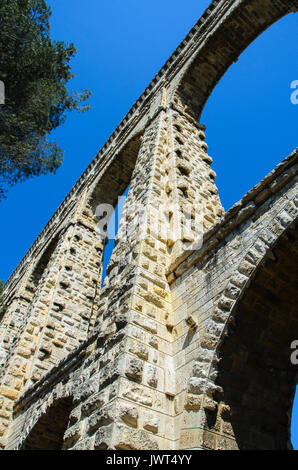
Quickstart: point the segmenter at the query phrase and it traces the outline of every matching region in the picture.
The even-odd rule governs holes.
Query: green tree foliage
[[[82,111],[89,109],[89,105],[83,104],[91,94],[87,89],[79,92],[68,92],[67,83],[74,76],[71,72],[70,61],[76,52],[74,45],[51,40],[49,20],[51,15],[51,11],[45,0],[0,0],[0,79],[5,83],[5,104],[0,105],[0,200],[4,195],[7,187],[30,177],[43,174],[54,173],[63,161],[63,152],[56,143],[48,142],[47,137],[50,132],[64,122],[67,111],[77,110]]]

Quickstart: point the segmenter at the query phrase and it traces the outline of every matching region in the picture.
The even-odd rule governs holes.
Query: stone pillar
[[[123,449],[176,449],[179,441],[180,421],[182,415],[184,386],[180,372],[183,365],[183,337],[190,327],[173,316],[171,291],[166,276],[169,264],[201,236],[201,231],[208,229],[223,212],[215,185],[202,129],[184,112],[166,104],[164,93],[163,102],[149,122],[145,131],[124,209],[114,249],[108,268],[98,307],[98,316],[94,330],[90,333],[95,339],[94,351],[85,367],[84,375],[89,376],[89,380],[76,391],[74,396],[76,424],[67,431],[71,438],[68,448]],[[198,203],[202,226],[192,223],[180,235],[175,218],[181,213],[189,212],[188,220],[196,220],[191,210],[196,208]]]
[[[6,305],[6,311],[0,323],[0,360],[1,372],[2,368],[6,362],[9,351],[13,347],[14,340],[23,324],[31,301],[33,297],[33,293],[29,279],[32,268],[28,267],[27,271],[20,282],[15,287],[12,291],[3,296],[3,304]]]
[[[59,363],[61,359],[87,339],[89,328],[93,323],[96,313],[101,277],[101,273],[103,246],[95,231],[95,220],[84,208],[84,204],[78,204],[70,222],[52,241],[50,249],[46,249],[32,270],[24,279],[16,297],[9,306],[4,325],[19,317],[20,319],[15,328],[13,338],[8,347],[0,385],[0,433],[3,443],[6,430],[9,425],[14,402],[31,384],[41,379],[46,372]],[[2,343],[6,344],[5,334]]]
[[[98,373],[91,381],[98,380],[97,389],[101,391],[97,402],[103,404],[102,409],[95,404],[96,410],[88,417],[89,407],[83,404],[83,410],[87,435],[93,434],[98,429],[95,438],[95,448],[100,449],[105,447],[121,449],[138,448],[159,448],[158,439],[154,438],[155,434],[162,435],[163,446],[169,448],[174,437],[172,424],[168,429],[173,407],[174,384],[170,379],[175,371],[169,369],[171,354],[172,329],[171,308],[171,296],[165,275],[170,256],[168,252],[167,239],[159,228],[166,223],[167,214],[160,213],[167,198],[164,188],[164,166],[168,145],[168,132],[167,113],[165,109],[161,109],[149,124],[145,132],[132,179],[130,188],[123,212],[118,235],[108,269],[108,274],[101,293],[95,330],[98,337],[94,359],[98,358],[97,367]],[[97,395],[89,398],[89,403],[93,403],[97,399]]]

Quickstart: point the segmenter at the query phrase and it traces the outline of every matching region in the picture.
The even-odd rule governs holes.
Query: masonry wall
[[[169,280],[175,272],[176,280],[170,281],[173,298],[173,325],[162,325],[162,315],[153,317],[152,300],[140,301],[138,282],[145,279],[143,270],[135,273],[136,291],[130,298],[143,309],[119,310],[112,301],[113,315],[103,315],[89,340],[38,383],[30,388],[16,404],[14,425],[7,448],[19,448],[42,414],[46,414],[59,398],[72,397],[73,404],[63,446],[70,449],[199,449],[229,449],[257,447],[253,437],[239,439],[239,425],[231,417],[231,403],[220,391],[224,383],[228,391],[237,385],[229,372],[219,376],[218,359],[223,353],[224,361],[229,360],[221,346],[227,327],[235,309],[252,282],[259,266],[270,256],[276,244],[297,219],[297,152],[289,157],[248,194],[217,224],[205,234],[205,242],[201,249],[189,254],[185,260],[169,268]],[[194,287],[202,291],[202,296],[195,297]],[[260,362],[268,355],[264,345]],[[285,395],[291,407],[291,397],[289,390]],[[259,304],[265,306],[260,292]],[[248,309],[242,304],[240,313]],[[282,315],[293,315],[287,310]],[[278,360],[284,361],[284,353]],[[222,370],[230,370],[224,364]],[[286,274],[278,270],[282,277]],[[246,409],[243,401],[243,414]],[[249,294],[255,296],[255,290]]]
[[[167,449],[208,447],[204,440],[206,429],[206,410],[214,411],[218,405],[214,395],[217,389],[214,370],[218,346],[228,318],[259,263],[267,253],[271,245],[296,218],[295,184],[297,150],[224,216],[217,190],[200,115],[202,108],[217,81],[250,42],[275,21],[297,8],[297,0],[267,0],[262,8],[257,0],[212,1],[209,8],[145,91],[76,184],[7,283],[4,299],[9,308],[0,325],[1,376],[0,423],[0,447],[19,448],[42,415],[47,413],[57,398],[73,397],[71,415],[63,444],[68,448]],[[112,206],[130,183],[130,188],[104,287],[100,288],[105,236],[98,236],[98,205],[109,202]],[[184,216],[183,230],[177,234],[175,229]]]
[[[210,237],[201,251],[193,254],[176,268],[176,279],[171,286],[173,294],[173,306],[175,314],[182,322],[190,316],[192,324],[196,323],[196,333],[193,337],[194,344],[187,345],[187,332],[184,333],[183,351],[185,360],[176,373],[183,377],[187,393],[185,397],[182,428],[179,448],[188,448],[197,447],[198,442],[204,442],[205,430],[208,423],[208,414],[217,410],[218,402],[215,398],[217,389],[215,382],[218,372],[219,347],[226,333],[226,326],[233,315],[233,310],[241,298],[243,292],[251,282],[260,262],[265,259],[273,246],[288,227],[292,227],[297,217],[297,175],[296,153],[292,157],[292,167],[284,169],[284,173],[280,175],[273,171],[266,185],[266,179],[257,186],[257,191],[252,190],[242,201],[226,214],[227,225],[218,224],[218,228],[214,227],[214,236]],[[213,444],[202,444],[209,448],[239,448],[239,444],[229,434],[222,440],[212,440]],[[290,306],[281,313],[290,319]],[[291,341],[285,346],[289,362]],[[291,408],[291,395],[288,395],[289,409]],[[295,338],[295,328],[292,332],[292,342]],[[265,298],[259,300],[260,305],[265,302]],[[231,382],[227,387],[234,387]],[[260,328],[255,323],[255,329]],[[260,357],[261,363],[264,357]]]

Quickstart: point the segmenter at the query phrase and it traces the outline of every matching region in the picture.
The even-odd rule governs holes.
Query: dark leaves
[[[5,105],[0,105],[0,201],[3,196],[7,187],[30,177],[50,173],[54,173],[63,161],[63,153],[56,143],[49,143],[47,139],[48,134],[64,122],[67,110],[85,111],[89,109],[89,105],[82,105],[89,97],[91,93],[87,90],[70,93],[67,89],[67,85],[72,76],[70,62],[76,51],[74,45],[51,41],[49,21],[51,11],[44,0],[1,0],[0,9],[0,78],[5,84]]]

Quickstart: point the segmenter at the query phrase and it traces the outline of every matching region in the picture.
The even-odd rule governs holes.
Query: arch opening
[[[236,6],[231,2],[226,2],[226,8],[222,8],[218,11],[217,20],[208,33],[204,41],[198,49],[198,53],[190,63],[179,84],[176,96],[176,101],[181,102],[189,111],[198,122],[206,102],[217,84],[232,64],[236,62],[245,49],[260,35],[272,25],[297,8],[295,0],[288,0],[277,3],[273,0],[266,0],[265,4],[257,0],[240,1]]]
[[[42,416],[33,428],[25,440],[20,450],[63,450],[63,438],[68,425],[71,410],[73,401],[71,397],[67,397],[60,400],[53,404],[49,409],[46,414]]]
[[[119,226],[124,206],[128,193],[130,185],[128,186],[124,193],[119,198],[118,203],[115,208],[115,210],[107,226],[107,236],[106,243],[104,248],[103,263],[102,277],[101,282],[101,287],[103,287],[105,279],[107,275],[107,271],[112,253],[115,246],[115,239],[117,235],[119,230]]]
[[[272,251],[270,257],[258,271],[239,303],[233,316],[233,321],[229,323],[227,334],[218,351],[219,360],[216,383],[220,388],[215,397],[218,404],[217,410],[207,412],[206,429],[207,434],[214,433],[230,442],[235,441],[235,447],[241,449],[279,450],[291,449],[291,416],[298,375],[298,367],[292,361],[291,343],[298,338],[297,295],[297,278],[296,257],[298,253],[298,233],[291,229],[285,233]]]
[[[58,245],[59,241],[59,236],[56,236],[49,244],[35,266],[33,271],[30,277],[29,283],[30,283],[29,289],[33,287],[32,291],[33,290],[36,289],[50,262],[53,254],[55,251]]]
[[[102,263],[100,270],[100,282],[102,287],[107,274],[107,269],[115,244],[115,239],[118,232],[121,215],[124,203],[127,196],[130,184],[142,141],[142,133],[140,133],[129,140],[117,156],[107,168],[102,179],[96,183],[91,195],[89,203],[92,212],[97,222],[97,232],[101,240],[103,248],[101,257]]]
[[[121,197],[129,185],[131,180],[136,163],[142,140],[142,134],[138,134],[129,140],[116,157],[112,161],[111,163],[106,165],[104,175],[96,182],[90,198],[90,204],[93,214],[97,215],[96,212],[97,207],[101,204],[109,204],[115,208],[118,202],[118,198]]]
[[[213,168],[217,175],[217,185],[223,206],[227,210],[256,184],[297,147],[297,108],[291,101],[291,83],[297,72],[297,52],[294,39],[297,33],[298,23],[298,15],[288,14],[271,26],[246,48],[237,62],[230,67],[212,92],[203,108],[202,119],[207,128],[207,139],[210,154],[213,158]]]

